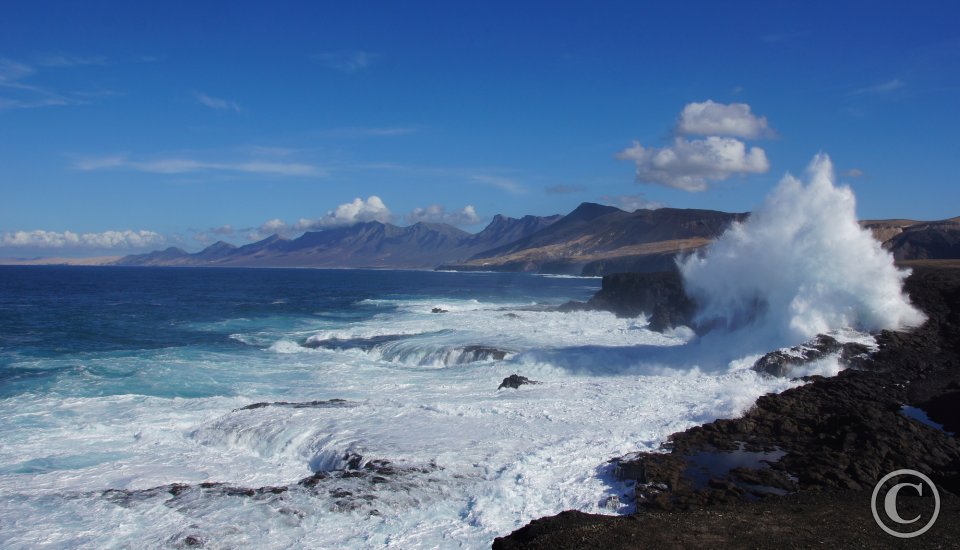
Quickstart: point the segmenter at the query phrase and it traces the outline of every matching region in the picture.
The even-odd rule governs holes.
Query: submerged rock
[[[507,387],[506,388],[518,389],[520,385],[529,384],[539,384],[540,382],[531,380],[525,377],[515,374],[513,374],[503,379],[497,390]]]
[[[325,408],[348,407],[356,405],[343,399],[335,398],[335,399],[304,402],[260,402],[245,406],[236,410],[253,410],[268,407],[279,407],[299,409],[302,408]]]
[[[434,307],[433,309],[432,307],[431,313],[446,313],[449,311],[438,307]]]
[[[482,345],[470,345],[463,348],[463,360],[460,362],[471,362],[485,360],[502,360],[512,352],[503,349]]]

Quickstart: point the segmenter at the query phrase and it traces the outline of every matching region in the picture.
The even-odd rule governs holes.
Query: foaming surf
[[[741,415],[761,395],[795,387],[803,381],[764,375],[749,368],[763,354],[825,332],[840,341],[872,342],[869,331],[917,324],[923,320],[902,294],[903,271],[856,223],[852,192],[834,185],[828,158],[816,157],[806,183],[788,176],[746,223],[735,225],[703,254],[679,261],[686,286],[703,307],[698,321],[715,329],[699,336],[685,326],[663,333],[650,331],[645,317],[627,319],[596,311],[558,312],[554,306],[591,295],[600,284],[582,279],[480,273],[217,271],[196,276],[160,270],[118,272],[107,288],[129,283],[132,302],[164,303],[165,294],[177,293],[164,314],[132,327],[157,336],[149,349],[120,349],[123,337],[98,351],[49,354],[0,350],[0,357],[20,381],[0,399],[0,541],[4,546],[159,547],[200,543],[217,547],[480,547],[535,518],[569,509],[605,514],[630,512],[632,487],[615,478],[607,462],[612,457],[659,448],[670,434],[717,418]],[[825,357],[793,374],[835,374],[841,367],[834,357]],[[516,372],[540,383],[498,390],[499,380]],[[144,287],[138,273],[168,281],[168,286],[142,296]],[[237,295],[257,297],[238,306],[222,306],[206,277],[235,304]],[[96,324],[105,313],[92,306],[73,313]],[[169,314],[203,298],[203,307]],[[115,276],[105,267],[91,281]]]
[[[725,341],[752,347],[759,351],[797,344],[818,334],[846,328],[868,331],[916,326],[924,321],[924,315],[912,306],[901,288],[910,271],[896,268],[892,257],[869,232],[857,224],[854,194],[849,187],[836,185],[832,163],[826,154],[818,154],[808,167],[806,183],[790,175],[785,176],[762,205],[744,222],[734,224],[702,254],[695,254],[678,262],[687,291],[699,304],[698,321],[714,326]]]

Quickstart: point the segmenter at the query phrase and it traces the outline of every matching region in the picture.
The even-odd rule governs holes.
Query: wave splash
[[[832,161],[822,152],[809,165],[805,182],[787,174],[759,208],[745,222],[736,223],[702,253],[678,260],[686,290],[699,304],[698,322],[730,332],[749,330],[751,340],[770,349],[802,342],[818,334],[848,327],[868,331],[916,326],[924,321],[924,315],[912,306],[902,290],[902,282],[911,272],[895,267],[892,256],[857,222],[854,194],[848,186],[836,186]]]

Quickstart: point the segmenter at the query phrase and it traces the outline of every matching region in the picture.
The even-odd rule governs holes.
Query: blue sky
[[[509,215],[566,213],[585,200],[629,208],[651,205],[745,211],[755,207],[786,172],[800,173],[817,151],[831,155],[841,179],[857,193],[860,217],[936,219],[960,215],[956,162],[960,153],[960,7],[951,2],[755,2],[216,2],[47,2],[5,1],[0,19],[0,256],[118,254],[173,245],[195,250],[220,238],[240,244],[278,229],[289,234],[360,220],[448,221],[475,232],[497,212]]]

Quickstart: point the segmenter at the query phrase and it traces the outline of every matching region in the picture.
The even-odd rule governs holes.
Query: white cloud
[[[293,226],[293,230],[309,230],[352,225],[356,223],[375,221],[386,223],[392,221],[392,214],[381,198],[375,195],[371,195],[365,200],[358,197],[351,202],[342,204],[322,217],[314,220],[306,219],[301,219]]]
[[[5,58],[0,58],[0,90],[4,90],[5,96],[0,98],[0,110],[17,109],[25,109],[52,106],[79,105],[88,103],[90,98],[115,94],[108,91],[84,91],[62,92],[29,83],[29,79],[37,73],[36,67]],[[62,56],[56,58],[40,59],[40,66],[51,67],[64,67],[95,64],[101,58],[86,58]]]
[[[744,103],[723,104],[709,100],[699,103],[689,103],[683,108],[677,126],[677,131],[682,134],[691,135],[714,136],[729,136],[753,139],[770,135],[771,131],[766,117],[757,117],[751,111],[751,107]]]
[[[865,173],[860,169],[856,168],[852,168],[842,173],[842,176],[853,178],[857,178],[862,177]]]
[[[32,75],[35,71],[32,67],[6,58],[0,58],[0,86],[21,86],[18,81],[28,76]]]
[[[10,233],[4,233],[0,242],[3,246],[20,247],[53,248],[71,248],[75,247],[102,248],[141,248],[160,245],[166,240],[163,236],[152,231],[142,230],[107,231],[99,233],[84,233],[80,234],[70,231],[59,232],[39,230],[33,231],[18,231]]]
[[[904,87],[906,84],[902,79],[897,78],[892,80],[875,85],[854,90],[848,95],[873,95],[889,93]]]
[[[279,219],[272,219],[262,224],[258,229],[259,233],[267,235],[286,232],[289,229],[286,223]]]
[[[435,223],[444,223],[460,226],[478,224],[481,220],[473,206],[469,204],[460,210],[452,212],[447,212],[443,206],[435,204],[422,208],[418,207],[411,211],[406,218],[408,223],[412,224],[420,222]]]
[[[325,216],[315,219],[302,218],[293,224],[289,224],[278,218],[263,223],[258,228],[247,230],[246,236],[250,241],[259,240],[274,234],[285,235],[313,230],[347,226],[362,222],[378,221],[385,223],[392,221],[393,215],[381,199],[375,195],[371,195],[365,200],[358,197],[351,202],[342,204],[333,210],[327,212]]]
[[[643,195],[636,194],[634,195],[622,195],[616,196],[604,195],[599,199],[605,203],[617,207],[628,212],[632,212],[641,209],[646,209],[653,210],[665,207],[665,204],[659,202],[646,199]]]
[[[313,56],[316,60],[323,62],[328,67],[344,72],[352,73],[357,72],[368,67],[377,56],[369,52],[357,50],[357,51],[324,52]]]
[[[210,229],[210,232],[217,235],[232,235],[235,233],[235,229],[231,225],[227,224],[228,225],[224,225]]]
[[[724,180],[735,174],[764,173],[770,168],[763,148],[755,147],[747,148],[743,142],[733,138],[713,136],[698,140],[675,139],[672,145],[662,148],[645,148],[638,142],[617,154],[617,159],[634,161],[636,165],[636,181],[643,183],[653,183],[688,191],[706,191],[710,182]]]
[[[171,158],[143,161],[131,160],[122,154],[113,156],[81,158],[74,163],[74,168],[83,171],[123,168],[151,173],[178,174],[202,171],[221,171],[288,176],[310,176],[321,177],[327,175],[326,171],[315,166],[301,163],[262,161],[220,162],[210,162],[184,158]]]
[[[200,104],[215,110],[240,112],[242,109],[236,102],[220,98],[214,97],[198,91],[194,91],[194,96]]]
[[[511,179],[499,176],[475,175],[470,178],[479,183],[493,186],[513,194],[524,194],[528,191],[523,185]]]
[[[233,111],[238,113],[241,111],[240,106],[236,102],[216,97],[210,96],[202,92],[193,92],[193,95],[201,105],[207,106],[216,111]]]

